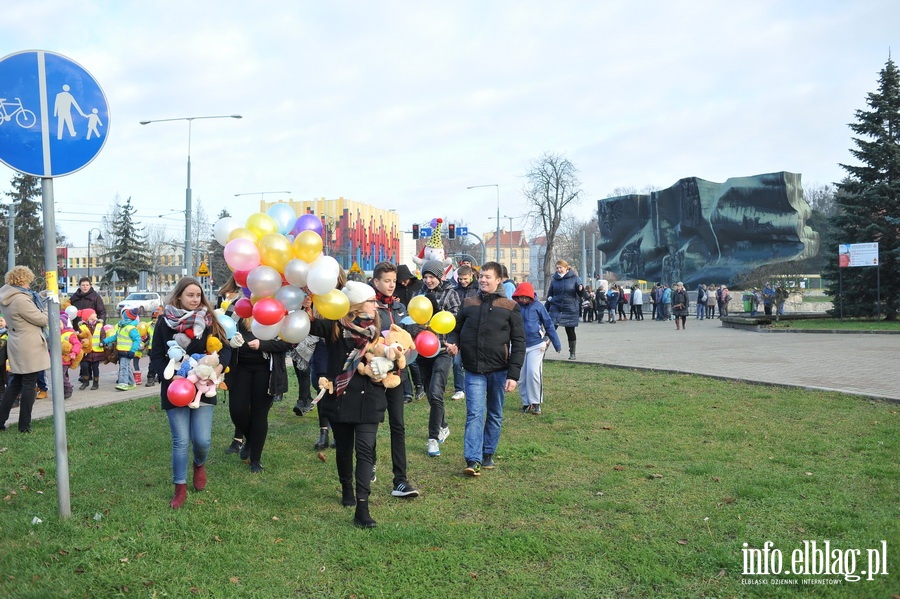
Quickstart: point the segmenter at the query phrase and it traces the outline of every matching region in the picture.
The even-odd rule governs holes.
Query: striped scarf
[[[373,324],[364,324],[371,321],[372,317],[361,313],[355,320],[345,317],[340,320],[341,327],[343,331],[343,338],[351,340],[354,346],[346,358],[342,371],[335,379],[335,395],[338,397],[343,394],[356,371],[368,345],[377,338],[378,332]]]

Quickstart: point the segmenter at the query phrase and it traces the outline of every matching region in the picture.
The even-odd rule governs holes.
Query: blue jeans
[[[464,438],[464,456],[466,461],[482,462],[485,454],[495,454],[501,431],[507,374],[507,369],[490,373],[483,374],[466,371],[465,378],[466,407],[467,411]]]
[[[201,408],[192,409],[185,407],[173,408],[166,411],[172,435],[172,460],[173,482],[177,484],[186,484],[187,480],[188,450],[191,443],[193,446],[194,464],[198,466],[204,464],[207,458],[211,444],[211,438],[213,415],[213,406],[201,403]]]
[[[453,362],[453,370],[454,392],[465,391],[465,373],[461,359],[461,354],[457,353],[454,357]]]
[[[119,366],[117,384],[122,384],[135,385],[134,372],[132,368],[132,358],[128,358],[120,355],[119,360]]]

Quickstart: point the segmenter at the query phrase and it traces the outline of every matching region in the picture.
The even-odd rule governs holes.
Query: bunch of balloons
[[[448,334],[456,327],[456,319],[451,312],[444,310],[434,313],[434,309],[430,300],[424,296],[414,296],[407,307],[409,316],[415,323],[429,326],[431,331],[425,330],[420,332],[414,340],[418,354],[426,358],[436,357],[440,350],[440,342],[435,333],[442,334]]]
[[[308,335],[310,326],[308,315],[301,307],[308,294],[312,296],[313,305],[322,316],[335,321],[349,312],[349,299],[337,287],[340,266],[334,258],[323,254],[322,222],[316,215],[308,214],[297,217],[290,205],[279,203],[270,207],[266,213],[254,213],[242,224],[232,217],[221,218],[214,226],[214,237],[224,248],[224,258],[245,295],[234,303],[234,313],[243,318],[252,317],[251,331],[259,339],[266,340],[280,337],[290,343],[298,343]],[[225,316],[219,319],[230,338],[236,331],[233,322],[229,325]]]

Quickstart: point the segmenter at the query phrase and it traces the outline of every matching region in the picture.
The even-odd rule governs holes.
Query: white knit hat
[[[361,304],[369,300],[375,299],[376,295],[375,290],[369,285],[364,283],[353,281],[348,281],[342,291],[348,298],[351,305]]]

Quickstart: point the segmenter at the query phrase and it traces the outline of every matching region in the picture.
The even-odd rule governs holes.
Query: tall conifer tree
[[[116,205],[112,222],[109,228],[109,232],[112,238],[107,253],[103,255],[106,260],[103,280],[104,284],[112,285],[112,273],[116,272],[118,279],[118,285],[124,285],[126,294],[129,287],[136,286],[139,280],[141,271],[149,271],[151,266],[148,257],[150,253],[144,232],[138,229],[133,217],[136,210],[132,205],[130,196],[123,205]]]
[[[867,95],[868,110],[856,110],[856,122],[849,125],[855,135],[850,153],[859,161],[858,165],[841,165],[849,174],[838,186],[836,197],[837,213],[831,220],[839,238],[827,240],[832,249],[823,274],[832,282],[827,292],[837,300],[839,283],[837,261],[838,243],[848,244],[878,242],[880,255],[880,291],[882,310],[889,320],[896,320],[900,306],[900,71],[890,57],[880,73],[878,90]],[[844,315],[870,316],[877,313],[876,290],[879,273],[875,267],[842,268]]]

